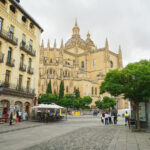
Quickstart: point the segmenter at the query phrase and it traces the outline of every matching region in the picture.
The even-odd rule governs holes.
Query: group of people
[[[101,115],[101,122],[105,124],[105,125],[112,124],[117,124],[117,111],[115,111],[110,113],[106,112],[103,112]],[[126,111],[124,115],[125,121],[125,126],[129,125],[130,119],[130,114]]]
[[[10,121],[9,119],[9,124],[12,125],[12,122],[21,122],[22,118],[22,112],[20,111],[16,111],[18,112],[13,112],[15,113],[11,112],[10,115],[10,119],[9,117]]]
[[[117,124],[117,112],[110,113],[106,112],[103,112],[101,115],[101,122],[104,123],[106,124],[104,125],[113,124]]]

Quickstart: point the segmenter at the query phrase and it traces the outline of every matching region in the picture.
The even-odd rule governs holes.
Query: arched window
[[[113,63],[114,62],[110,61],[110,68],[113,68]]]
[[[50,69],[50,74],[52,74],[52,69]]]
[[[84,68],[84,61],[82,61],[81,64],[81,68]]]
[[[97,95],[97,88],[95,88],[95,95]]]
[[[53,62],[51,58],[50,61],[51,64]]]
[[[94,89],[93,86],[91,90],[93,96],[94,93]]]
[[[68,93],[68,85],[66,88],[66,93]]]

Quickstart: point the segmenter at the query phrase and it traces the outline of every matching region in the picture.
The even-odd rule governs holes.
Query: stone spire
[[[47,49],[50,49],[50,40],[48,39],[47,45]]]
[[[106,37],[105,45],[105,47],[108,51],[109,49],[108,39]]]
[[[119,69],[122,69],[123,65],[122,64],[122,55],[121,46],[119,44],[118,57],[118,63]]]
[[[41,47],[44,48],[44,42],[42,38],[42,40]]]
[[[75,25],[72,30],[73,32],[72,37],[80,37],[80,30],[77,24],[77,18],[75,21]]]
[[[54,45],[55,50],[56,48],[56,40],[55,38]]]
[[[87,39],[90,39],[90,33],[88,31],[87,35]]]
[[[63,38],[61,41],[61,47],[59,48],[63,49]]]

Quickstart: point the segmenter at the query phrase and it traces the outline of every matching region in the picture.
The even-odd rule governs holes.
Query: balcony
[[[4,54],[2,53],[0,53],[0,63],[3,63],[4,61]]]
[[[20,49],[24,51],[29,54],[29,55],[34,56],[36,55],[36,51],[31,48],[27,45],[25,45],[22,41],[20,44]]]
[[[26,65],[22,64],[20,64],[19,70],[25,72],[26,72]]]
[[[14,67],[15,65],[15,60],[13,59],[7,59],[6,65],[10,67]]]
[[[29,67],[28,66],[28,71],[27,72],[32,75],[34,72],[33,68]]]
[[[28,87],[25,87],[15,84],[8,83],[0,81],[0,94],[10,95],[20,97],[30,98],[34,98],[35,94],[35,89],[32,89]]]
[[[0,37],[12,44],[15,45],[19,44],[18,43],[18,39],[12,35],[10,35],[10,33],[2,29],[1,31],[0,29]]]

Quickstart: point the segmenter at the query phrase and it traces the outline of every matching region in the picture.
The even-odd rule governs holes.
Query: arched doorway
[[[6,113],[7,115],[9,110],[10,104],[11,103],[7,100],[2,100],[0,103],[0,118],[2,118],[6,116]]]
[[[31,103],[27,102],[25,104],[25,112],[27,112],[27,119],[29,119],[30,106],[30,104]]]
[[[15,112],[22,112],[23,108],[23,106],[22,102],[18,101],[16,101],[15,104]]]

